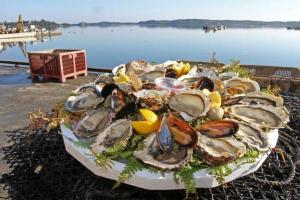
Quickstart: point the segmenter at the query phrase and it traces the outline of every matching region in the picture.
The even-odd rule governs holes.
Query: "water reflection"
[[[27,45],[34,46],[32,45],[36,45],[39,43],[43,43],[49,41],[47,40],[51,40],[51,37],[49,36],[45,36],[41,37],[30,37],[18,38],[14,38],[0,39],[0,54],[10,49],[19,49],[19,51],[26,59],[27,57]]]

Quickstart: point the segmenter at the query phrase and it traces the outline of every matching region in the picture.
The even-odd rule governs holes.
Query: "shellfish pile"
[[[261,92],[258,83],[248,78],[241,78],[237,72],[222,73],[222,69],[206,68],[202,66],[180,63],[172,60],[161,64],[151,64],[144,61],[133,61],[125,65],[120,65],[114,68],[111,74],[100,74],[93,83],[83,84],[69,97],[65,103],[66,110],[75,115],[82,115],[81,119],[72,123],[73,132],[80,139],[87,139],[93,142],[91,149],[94,153],[104,153],[107,149],[120,142],[125,144],[136,134],[143,136],[143,148],[134,151],[133,156],[147,165],[153,166],[162,170],[170,170],[177,169],[190,162],[196,153],[207,165],[215,166],[231,162],[243,156],[248,148],[256,149],[261,152],[269,151],[268,132],[272,129],[282,128],[289,122],[289,115],[283,106],[283,98]]]

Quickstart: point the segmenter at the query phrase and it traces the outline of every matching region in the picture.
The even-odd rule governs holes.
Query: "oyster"
[[[112,147],[116,144],[120,142],[122,142],[127,143],[130,138],[132,134],[132,130],[131,121],[126,119],[122,119],[114,122],[109,126],[102,132],[97,136],[96,141],[92,146],[92,151],[95,153],[101,153],[105,152],[106,149]]]
[[[170,113],[167,119],[167,121],[168,127],[174,139],[178,144],[189,147],[194,147],[197,142],[198,138],[197,137],[197,133],[189,124],[184,121],[180,119],[175,117],[174,114]]]
[[[239,74],[234,72],[227,72],[219,74],[219,77],[222,81],[234,78],[238,78]]]
[[[196,118],[198,117],[205,116],[208,111],[209,111],[210,107],[210,99],[202,92],[198,90],[188,90],[186,91],[180,92],[173,96],[169,99],[169,107],[180,114],[186,121],[191,121]]]
[[[163,77],[165,76],[165,69],[157,69],[155,70],[141,74],[140,77],[143,82],[147,81],[150,82],[154,82],[156,78]]]
[[[289,117],[288,113],[283,109],[284,108],[271,106],[263,105],[234,105],[228,108],[229,116],[232,118],[234,118],[253,124],[262,128],[283,128],[289,121]]]
[[[115,66],[112,71],[112,74],[115,76],[117,76],[121,73],[125,74],[126,72],[126,68],[125,64],[120,64],[122,65]]]
[[[221,108],[210,108],[210,109],[207,114],[207,117],[211,120],[218,120],[222,119],[224,115],[224,111],[223,108],[219,107]]]
[[[149,71],[152,71],[155,67],[151,65],[147,62],[142,60],[136,60],[138,61],[133,61],[126,64],[126,73],[127,75],[131,73],[138,75],[142,74]]]
[[[224,81],[224,83],[227,93],[231,94],[231,95],[247,93],[251,92],[255,92],[260,91],[260,87],[259,87],[258,83],[250,79],[242,78],[234,78]]]
[[[69,112],[76,113],[84,112],[92,108],[96,107],[99,103],[103,102],[104,98],[100,97],[93,93],[88,92],[86,93],[81,93],[80,95],[76,96],[69,96],[66,102],[65,103],[65,107]]]
[[[94,88],[94,83],[85,83],[87,84],[83,84],[78,87],[74,92],[74,94],[79,94],[84,93],[91,92],[91,93],[95,91]]]
[[[187,85],[191,86],[196,83],[199,79],[202,79],[200,78],[204,76],[196,75],[192,75],[194,76],[188,75],[184,75],[179,78],[177,80]]]
[[[212,121],[209,121],[200,125],[200,126],[197,130],[202,134],[208,137],[213,138],[218,138],[231,136],[235,134],[239,129],[239,124],[231,120],[216,120]]]
[[[108,125],[111,123],[112,116],[109,110],[94,110],[90,112],[85,116],[85,117],[74,126],[74,134],[80,137],[88,137],[96,135],[103,131],[106,127]]]
[[[196,146],[194,149],[195,153],[199,154],[205,161],[207,163],[212,166],[214,166],[224,164],[234,160],[242,156],[243,156],[246,151],[246,146],[241,142],[240,142],[233,137],[215,138],[210,138],[206,136],[199,133],[198,134],[198,141]]]
[[[111,75],[112,74],[105,73],[100,75],[99,75],[94,82],[94,87],[95,91],[99,94],[101,94],[102,90],[105,85],[108,85],[113,83],[113,79]]]
[[[261,129],[245,122],[240,121],[239,124],[239,130],[235,135],[240,141],[252,148],[255,148],[260,151],[266,151],[270,150],[269,143],[267,137],[267,133],[265,132]]]
[[[248,93],[245,97],[244,95],[239,102],[239,103],[246,104],[252,104],[250,105],[256,104],[271,105],[277,107],[282,107],[283,105],[283,99],[280,97],[279,97],[269,94],[262,92],[250,92],[252,93]]]
[[[157,111],[161,109],[164,105],[169,96],[169,92],[165,90],[158,91],[156,90],[141,90],[133,94],[137,97],[137,100],[140,105],[143,108],[149,109],[153,111]]]
[[[157,143],[156,134],[151,134],[151,135],[147,137],[144,141],[144,149],[137,151],[134,152],[134,156],[138,159],[145,163],[161,169],[164,170],[170,170],[179,168],[185,164],[191,161],[192,157],[193,150],[190,148],[179,146],[179,149],[175,151],[173,148],[172,152],[168,153],[162,151]]]

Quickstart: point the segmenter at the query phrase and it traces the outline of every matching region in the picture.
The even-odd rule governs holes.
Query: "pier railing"
[[[249,69],[252,74],[253,79],[254,79],[263,87],[270,85],[273,87],[279,87],[281,90],[300,94],[300,70],[299,68],[276,66],[253,65],[240,65],[243,67]],[[29,66],[29,63],[27,62],[8,61],[0,60],[0,65],[19,67],[25,66]],[[96,68],[88,67],[88,71],[91,73],[110,73],[112,69],[102,68]],[[186,61],[195,64],[199,64],[206,65],[210,63],[204,62]]]

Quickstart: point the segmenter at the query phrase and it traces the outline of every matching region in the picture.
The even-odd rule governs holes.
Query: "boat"
[[[36,36],[36,32],[21,32],[19,33],[12,33],[0,34],[0,41],[1,39],[16,38],[21,38],[30,37],[34,37]]]

